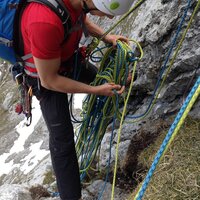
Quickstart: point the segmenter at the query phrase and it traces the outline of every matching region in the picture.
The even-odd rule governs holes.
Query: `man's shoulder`
[[[23,15],[24,18],[28,20],[29,23],[48,23],[53,25],[57,25],[62,26],[62,24],[59,18],[56,13],[52,11],[49,7],[40,3],[35,2],[31,2],[25,9]]]

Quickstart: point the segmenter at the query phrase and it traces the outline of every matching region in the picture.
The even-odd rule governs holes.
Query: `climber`
[[[120,96],[125,88],[113,83],[108,83],[98,86],[92,86],[72,79],[70,75],[74,65],[74,54],[77,50],[83,31],[92,36],[101,37],[104,32],[101,28],[89,20],[87,13],[98,16],[104,16],[111,18],[116,15],[120,15],[126,12],[131,6],[134,0],[62,0],[71,16],[72,30],[65,41],[63,43],[64,35],[63,25],[61,21],[55,13],[46,6],[35,2],[30,2],[26,7],[23,12],[21,20],[21,26],[22,37],[24,44],[24,53],[33,55],[28,61],[29,65],[25,65],[26,78],[27,84],[32,87],[33,93],[40,102],[42,113],[50,134],[49,139],[49,145],[53,167],[56,177],[58,189],[62,200],[77,200],[81,198],[81,189],[78,163],[75,150],[73,127],[70,118],[67,93],[85,93],[108,96],[112,96],[115,94],[112,90],[116,90]],[[96,69],[90,65],[88,70],[82,64],[82,70],[83,82],[91,82],[95,77],[96,73]],[[126,37],[118,35],[106,35],[103,39],[104,42],[116,45],[116,40],[129,41]]]

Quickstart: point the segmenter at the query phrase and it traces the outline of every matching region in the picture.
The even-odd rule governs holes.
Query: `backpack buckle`
[[[13,41],[11,40],[9,40],[5,38],[0,37],[0,44],[3,44],[8,47],[12,47],[13,45]]]
[[[13,45],[13,41],[8,41],[4,44],[8,47],[12,47]]]

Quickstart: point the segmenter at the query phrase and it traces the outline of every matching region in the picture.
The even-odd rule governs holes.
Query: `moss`
[[[43,184],[46,185],[46,184],[49,185],[55,181],[55,179],[54,175],[52,171],[48,171],[45,175],[45,177],[43,181]]]

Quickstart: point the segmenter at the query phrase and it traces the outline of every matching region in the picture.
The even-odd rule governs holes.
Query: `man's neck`
[[[82,9],[82,0],[69,0],[72,6],[75,10],[79,10]]]

